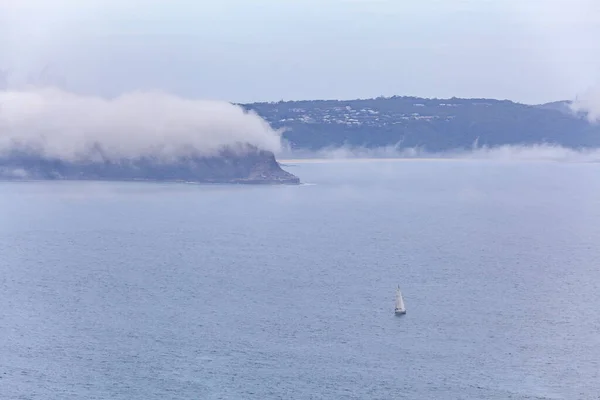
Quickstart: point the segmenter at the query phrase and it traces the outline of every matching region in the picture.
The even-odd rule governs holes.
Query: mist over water
[[[303,150],[294,150],[284,149],[280,154],[281,159],[314,159],[337,160],[372,159],[447,159],[506,161],[545,161],[568,162],[600,162],[600,149],[591,148],[587,149],[573,149],[557,145],[545,144],[538,145],[506,145],[490,147],[484,146],[467,149],[458,149],[439,152],[430,152],[422,148],[405,148],[398,146],[377,147],[373,148],[344,146],[335,148],[327,148],[315,151]]]

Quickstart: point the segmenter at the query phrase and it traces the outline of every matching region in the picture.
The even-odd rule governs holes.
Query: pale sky
[[[217,0],[0,0],[0,69],[11,68],[11,84],[19,86],[29,73],[35,73],[50,64],[52,74],[64,77],[68,89],[78,92],[111,96],[138,89],[158,89],[189,97],[239,102],[308,99],[345,99],[393,95],[412,95],[428,97],[488,97],[535,103],[572,98],[600,82],[600,0]]]

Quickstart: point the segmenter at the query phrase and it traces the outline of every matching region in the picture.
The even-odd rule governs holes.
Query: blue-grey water
[[[586,164],[462,161],[407,161],[403,162],[353,162],[291,165],[289,169],[311,185],[287,187],[125,183],[0,183],[0,399],[301,399],[598,399],[600,392],[600,164]],[[393,316],[395,285],[401,284],[408,312],[403,318]]]

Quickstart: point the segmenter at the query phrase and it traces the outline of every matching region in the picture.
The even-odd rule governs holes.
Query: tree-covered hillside
[[[589,123],[585,119],[570,112],[568,102],[557,102],[534,106],[521,104],[505,100],[477,99],[430,99],[394,96],[389,98],[362,99],[342,101],[336,100],[284,101],[279,102],[244,104],[245,109],[254,110],[276,128],[288,128],[284,135],[294,148],[313,149],[343,145],[373,147],[392,145],[400,143],[402,148],[419,146],[431,151],[440,151],[459,148],[469,148],[475,144],[492,146],[510,144],[525,144],[552,143],[574,148],[585,147],[600,147],[600,127]]]

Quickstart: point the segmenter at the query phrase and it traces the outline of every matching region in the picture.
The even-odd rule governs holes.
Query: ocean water
[[[600,165],[539,162],[435,161],[298,163],[286,168],[310,184],[292,187],[130,183],[0,183],[0,399],[144,399],[599,399],[600,385]],[[400,283],[408,311],[402,318],[393,315],[394,289]]]

